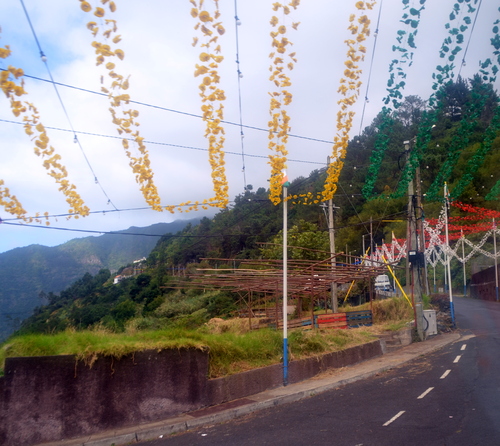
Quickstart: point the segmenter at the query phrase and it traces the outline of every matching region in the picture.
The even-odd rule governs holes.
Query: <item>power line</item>
[[[480,7],[481,9],[482,0],[480,0],[479,3],[474,19],[472,26],[464,53],[462,60],[462,62],[460,65],[458,73],[457,78],[460,77],[461,73],[462,67],[464,67],[466,63],[466,58],[469,47],[475,27],[478,15],[479,15]]]
[[[64,132],[71,132],[76,134],[100,137],[105,138],[124,140],[123,136],[119,136],[107,135],[95,133],[72,130],[64,129],[55,127],[43,126],[47,129]],[[209,149],[196,147],[180,145],[169,143],[160,142],[148,140],[144,140],[144,143],[149,144],[159,145],[192,150],[202,151],[207,152]],[[312,161],[304,160],[289,159],[286,161],[301,163],[319,165],[323,166],[324,163]],[[251,154],[246,154],[247,157],[259,158],[264,159],[268,159],[268,156]],[[2,119],[0,119],[0,122],[2,122],[19,125],[24,125],[24,123]],[[226,154],[241,156],[241,153],[235,152],[225,151],[225,155]],[[127,140],[134,141],[132,138]]]
[[[241,84],[241,79],[243,76],[240,70],[239,51],[239,38],[238,27],[242,24],[238,17],[237,10],[237,0],[235,0],[234,2],[235,18],[235,30],[236,52],[237,76],[238,95],[239,113],[240,135],[241,146],[242,168],[244,183],[244,189],[245,191],[247,186],[246,177],[245,161],[244,142],[243,122],[242,115],[242,107]]]
[[[157,234],[135,233],[116,231],[93,230],[83,229],[75,229],[59,227],[49,226],[42,226],[30,224],[16,223],[9,222],[3,221],[2,225],[3,224],[13,226],[38,228],[43,229],[64,231],[106,235],[104,234],[115,235],[145,236],[150,237],[162,237],[167,234]],[[205,237],[221,237],[218,235],[211,236],[203,235],[187,235],[169,235],[169,237],[190,237],[194,238]],[[237,235],[243,235],[242,233]]]
[[[368,96],[371,78],[377,43],[378,39],[379,27],[380,22],[383,3],[383,0],[382,0],[380,4],[379,12],[377,22],[376,29],[374,33],[374,41],[369,70],[368,78],[366,88],[365,95],[362,112],[361,116],[359,134],[362,135],[362,127],[365,113],[366,105],[370,100]]]
[[[25,73],[24,77],[43,82],[54,83],[52,84],[80,91],[105,97],[109,96],[104,93],[70,85],[58,82],[54,82],[49,80],[29,75]],[[202,119],[202,115],[182,111],[142,102],[133,100],[128,101],[134,104],[169,112]],[[333,141],[319,139],[300,135],[288,134],[289,137],[323,143],[331,145]],[[242,124],[241,127],[248,129],[269,133],[270,130],[259,127]],[[239,127],[241,124],[223,120],[222,119],[221,123]],[[3,68],[0,68],[0,71],[7,71]]]
[[[50,78],[50,82],[53,86],[64,113],[71,129],[74,135],[74,142],[77,143],[82,153],[87,165],[94,177],[95,183],[98,184],[102,192],[108,200],[108,204],[111,204],[116,210],[116,207],[107,194],[97,177],[89,161],[83,148],[78,139],[73,127],[72,122],[63,101],[56,84],[54,81],[51,71],[47,62],[47,58],[42,49],[33,26],[28,12],[24,4],[24,0],[20,0],[22,6],[28,22],[37,45],[39,50],[41,59],[45,66],[47,70],[48,74]]]

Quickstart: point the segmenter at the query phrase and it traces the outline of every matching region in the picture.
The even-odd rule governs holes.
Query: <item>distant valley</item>
[[[170,233],[175,234],[190,224],[195,225],[199,223],[199,219],[173,221],[172,223],[160,223],[145,227],[134,227],[111,234],[105,234],[101,236],[74,239],[54,247],[35,245],[14,249],[0,254],[0,341],[4,340],[19,327],[22,320],[30,316],[34,308],[47,303],[43,296],[50,292],[58,293],[88,272],[93,275],[103,268],[114,272],[140,258],[147,257],[162,235]]]

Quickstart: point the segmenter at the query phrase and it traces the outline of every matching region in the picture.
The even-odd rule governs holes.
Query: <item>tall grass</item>
[[[130,326],[125,333],[113,333],[100,326],[94,330],[78,331],[71,329],[55,334],[34,334],[15,337],[10,339],[0,347],[0,365],[2,369],[6,357],[26,356],[73,355],[91,365],[98,356],[110,356],[118,358],[131,353],[150,349],[159,350],[168,349],[195,348],[209,351],[209,377],[214,378],[280,362],[283,355],[282,332],[269,329],[249,330],[248,321],[239,319],[228,321],[214,319],[199,329],[189,329],[190,324],[184,323],[162,329],[139,330],[137,326]],[[336,351],[367,342],[374,339],[373,330],[362,328],[343,330],[315,330],[307,332],[299,330],[290,330],[289,338],[290,358],[294,360],[327,352]],[[394,298],[373,302],[374,323],[387,327],[405,323],[413,318],[413,310],[404,298]],[[370,303],[355,308],[343,307],[342,311],[369,309]]]
[[[131,353],[151,349],[159,350],[175,348],[195,348],[209,351],[209,377],[213,378],[232,374],[258,367],[279,363],[283,355],[282,333],[276,330],[264,329],[243,333],[227,331],[222,333],[212,333],[208,330],[173,329],[150,331],[138,331],[128,334],[114,334],[102,329],[91,331],[78,331],[70,330],[52,335],[24,335],[13,338],[0,349],[0,359],[2,369],[6,357],[25,356],[75,355],[77,360],[81,360],[91,366],[98,356],[110,356],[119,358]],[[357,345],[372,339],[368,333],[355,330],[331,330],[327,333],[292,331],[289,336],[290,358],[296,359]]]

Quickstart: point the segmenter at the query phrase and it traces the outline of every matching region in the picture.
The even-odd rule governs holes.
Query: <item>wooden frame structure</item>
[[[266,317],[278,320],[283,318],[282,313],[279,309],[279,301],[283,293],[283,260],[257,259],[234,259],[206,258],[202,260],[212,263],[231,265],[231,267],[211,268],[198,268],[178,282],[179,287],[186,288],[208,290],[224,290],[236,293],[240,296],[241,311],[240,316],[249,318],[250,327],[254,317]],[[330,296],[332,284],[343,284],[350,283],[354,280],[366,280],[382,273],[386,268],[385,264],[371,261],[368,265],[363,263],[361,258],[347,255],[342,253],[320,260],[306,260],[288,259],[288,297],[297,300],[297,316],[301,318],[302,299],[311,299],[311,309],[317,299],[325,298],[325,310]],[[374,298],[369,279],[371,300]],[[274,301],[275,306],[269,306],[270,301]]]

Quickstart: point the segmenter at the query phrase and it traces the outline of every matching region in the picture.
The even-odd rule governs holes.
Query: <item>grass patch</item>
[[[118,359],[128,354],[151,349],[155,350],[193,348],[209,351],[209,378],[225,376],[255,368],[280,363],[283,355],[281,331],[268,329],[250,330],[247,319],[213,319],[198,329],[189,328],[199,323],[206,316],[198,310],[190,315],[182,315],[175,325],[160,329],[148,326],[150,321],[145,319],[141,321],[148,327],[141,330],[137,323],[127,325],[124,333],[114,333],[102,327],[92,330],[78,331],[71,329],[54,334],[34,334],[18,336],[10,339],[0,347],[0,366],[2,370],[6,357],[73,355],[91,365],[100,356],[111,356]],[[374,326],[351,329],[339,329],[303,331],[299,329],[289,331],[290,360],[295,360],[344,349],[375,340],[377,332],[402,328],[413,318],[413,311],[404,298],[394,298],[373,302]],[[357,307],[342,307],[342,311],[369,309],[370,303]]]
[[[196,348],[209,351],[209,377],[214,378],[233,374],[259,367],[280,363],[283,355],[282,346],[282,332],[270,329],[242,332],[240,324],[234,323],[235,331],[226,331],[222,333],[211,333],[209,329],[201,330],[171,329],[151,331],[139,331],[129,334],[114,334],[102,329],[91,331],[77,331],[71,330],[51,335],[25,335],[13,338],[0,349],[0,360],[3,366],[6,357],[73,355],[90,366],[100,356],[111,356],[118,359],[130,353],[151,349],[158,350],[177,348]],[[305,332],[299,330],[291,331],[289,337],[290,359],[294,360],[329,352],[341,350],[345,348],[371,341],[375,337],[360,329],[336,330]]]

